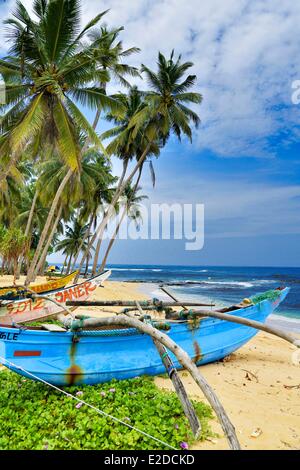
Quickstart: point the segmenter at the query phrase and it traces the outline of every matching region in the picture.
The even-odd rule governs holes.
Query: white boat
[[[25,323],[47,318],[64,311],[63,307],[64,307],[67,300],[86,300],[93,294],[97,287],[101,286],[104,281],[111,275],[111,271],[107,270],[102,273],[101,274],[69,287],[50,291],[45,295],[37,295],[25,299],[13,301],[0,301],[0,323],[3,325],[12,325],[20,323]]]

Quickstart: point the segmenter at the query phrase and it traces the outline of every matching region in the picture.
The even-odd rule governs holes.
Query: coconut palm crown
[[[34,156],[48,143],[55,146],[63,160],[75,171],[79,166],[80,156],[79,138],[85,135],[92,144],[101,147],[101,143],[93,128],[78,107],[76,103],[96,109],[100,106],[117,114],[122,112],[122,105],[105,94],[101,88],[89,84],[108,81],[107,71],[96,67],[98,45],[97,41],[83,45],[82,41],[89,30],[97,24],[106,12],[100,13],[80,31],[80,0],[35,0],[33,7],[34,16],[31,17],[22,3],[17,1],[16,9],[12,17],[6,21],[7,37],[11,45],[9,55],[0,60],[0,72],[6,84],[6,105],[1,107],[2,115],[0,119],[0,157],[3,166],[9,162],[9,166],[15,163],[24,147],[30,145]]]
[[[156,73],[143,64],[141,70],[145,77],[151,90],[145,93],[145,102],[148,104],[140,110],[131,120],[130,127],[135,129],[132,137],[134,138],[140,130],[144,128],[145,135],[150,143],[160,137],[165,144],[172,132],[181,140],[182,135],[187,136],[192,142],[192,132],[191,123],[198,127],[200,123],[200,119],[197,113],[187,105],[192,104],[199,105],[202,101],[202,95],[198,93],[189,91],[195,84],[197,79],[196,75],[189,75],[185,77],[186,72],[194,65],[192,62],[183,62],[180,54],[176,61],[172,50],[169,60],[161,53],[159,53],[157,63],[158,69]]]

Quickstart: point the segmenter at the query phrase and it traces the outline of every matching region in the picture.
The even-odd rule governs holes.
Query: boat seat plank
[[[46,330],[52,332],[66,332],[66,329],[58,325],[52,324],[41,324],[41,327]]]

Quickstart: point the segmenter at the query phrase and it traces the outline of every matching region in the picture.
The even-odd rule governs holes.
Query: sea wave
[[[255,286],[254,285],[254,284],[249,282],[233,281],[202,281],[203,284],[213,285],[217,285],[239,287],[246,287],[246,288]]]
[[[286,322],[298,324],[300,327],[300,316],[299,318],[292,316],[285,312],[282,312],[276,313],[276,311],[270,315],[269,318],[269,319],[276,320],[284,321]]]
[[[161,269],[143,268],[109,268],[113,271],[123,271],[132,272],[130,271],[139,272],[141,271],[146,272],[144,271],[153,272],[159,272],[163,270]]]
[[[193,285],[196,287],[204,287],[211,286],[211,287],[215,286],[220,287],[220,286],[225,287],[232,287],[249,288],[254,286],[254,284],[249,282],[231,281],[217,281],[189,280],[184,280],[186,281],[181,281],[176,284],[181,286],[188,285]],[[172,282],[167,284],[172,285]]]

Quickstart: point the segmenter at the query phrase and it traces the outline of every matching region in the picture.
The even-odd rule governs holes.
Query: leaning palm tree
[[[118,235],[120,230],[120,228],[126,215],[128,216],[128,218],[135,222],[137,229],[142,221],[142,217],[140,207],[141,202],[148,198],[147,196],[137,194],[142,188],[138,186],[133,188],[129,184],[125,189],[124,193],[124,197],[122,203],[123,209],[120,216],[114,232],[111,238],[99,270],[101,271],[105,268],[109,254]]]
[[[69,209],[71,215],[74,207],[79,207],[83,204],[90,206],[95,203],[95,196],[101,189],[105,190],[107,186],[113,183],[114,179],[111,174],[111,164],[94,148],[90,148],[84,153],[81,163],[81,170],[78,176],[75,172],[61,194],[53,223],[49,226],[49,230],[44,248],[38,246],[36,250],[39,260],[33,272],[34,279],[42,265],[42,261],[47,254],[47,249],[50,245],[56,229],[55,225],[61,214]],[[68,165],[62,166],[58,155],[51,157],[40,165],[41,174],[37,184],[37,189],[40,194],[41,201],[47,206],[48,202],[52,200],[60,185],[68,171]],[[68,216],[65,214],[63,219],[68,220]],[[59,213],[60,207],[62,211]]]
[[[108,29],[107,26],[95,27],[88,35],[93,44],[98,45],[97,53],[97,68],[108,73],[109,79],[128,88],[131,87],[125,76],[140,77],[138,69],[123,62],[125,58],[135,53],[141,52],[139,48],[134,47],[124,50],[122,41],[118,40],[119,34],[125,28],[121,27],[114,29]],[[100,119],[101,111],[101,107],[99,107],[96,114],[92,128],[96,129]],[[106,93],[107,83],[105,81],[98,84],[105,94]]]
[[[138,160],[143,152],[146,144],[141,131],[139,132],[135,139],[131,138],[132,131],[129,129],[129,125],[134,115],[146,106],[143,93],[139,91],[137,87],[133,86],[129,90],[127,94],[119,94],[113,96],[121,102],[126,110],[125,114],[121,117],[117,117],[110,112],[105,115],[106,120],[115,124],[112,128],[102,134],[103,139],[109,138],[114,140],[107,146],[107,152],[112,155],[113,154],[122,161],[122,170],[115,193],[119,192],[120,188],[124,181],[129,163],[134,159]],[[92,272],[93,276],[96,274],[100,250],[102,242],[102,237],[98,237],[94,257]],[[149,151],[148,157],[154,156],[158,157],[160,150],[159,143],[153,142]],[[85,259],[85,253],[80,264],[80,269],[82,269]],[[95,233],[93,237],[93,242],[97,239]],[[139,177],[143,168],[141,167]],[[106,212],[103,216],[106,217]]]
[[[80,211],[80,220],[89,220],[89,226],[86,235],[86,239],[90,241],[93,230],[96,230],[99,218],[103,218],[106,205],[110,204],[113,196],[114,191],[113,184],[117,182],[117,178],[113,177],[110,173],[106,173],[105,180],[102,175],[103,173],[101,170],[103,163],[107,164],[100,155],[95,155],[96,159],[93,159],[93,165],[100,170],[100,173],[96,173],[95,176],[98,175],[95,180],[96,185],[94,191],[89,195],[93,197],[87,198],[83,197],[79,205]],[[78,257],[82,250],[80,249],[73,261],[73,266],[72,271],[74,270]],[[94,258],[98,255],[100,248],[97,246]],[[80,270],[83,266],[83,261],[80,265]],[[85,260],[85,249],[84,251],[83,260]],[[93,154],[92,150],[89,151]]]
[[[7,37],[12,45],[8,56],[0,61],[0,72],[5,81],[7,104],[1,108],[2,114],[0,121],[0,164],[2,168],[0,176],[0,185],[10,173],[24,148],[30,147],[32,156],[41,155],[46,145],[58,150],[60,158],[69,166],[69,170],[61,184],[49,212],[48,220],[39,243],[43,245],[51,222],[54,216],[61,193],[74,172],[80,167],[80,150],[79,140],[82,134],[91,142],[104,150],[96,133],[78,107],[76,103],[96,109],[100,106],[122,114],[122,106],[114,99],[106,95],[101,88],[90,86],[91,82],[104,82],[108,79],[106,72],[96,67],[97,53],[97,44],[93,43],[83,47],[82,41],[85,36],[100,20],[104,13],[99,13],[80,33],[80,0],[35,0],[33,8],[36,17],[31,17],[22,3],[18,1],[15,13],[6,23],[8,30]],[[38,260],[35,254],[26,282],[29,283]]]
[[[102,89],[90,86],[91,81],[100,80],[104,83],[107,79],[107,72],[95,67],[97,51],[95,42],[83,47],[82,40],[89,30],[97,24],[104,13],[98,14],[80,33],[80,4],[79,0],[36,0],[33,7],[37,20],[32,18],[19,0],[14,15],[5,22],[7,26],[7,37],[11,43],[10,54],[0,61],[0,70],[6,86],[6,105],[2,105],[2,111],[6,111],[0,122],[2,134],[0,144],[0,155],[2,160],[8,163],[0,178],[0,182],[6,177],[24,149],[24,146],[31,145],[34,156],[44,149],[46,142],[58,148],[61,158],[75,171],[80,164],[79,130],[87,135],[92,142],[101,146],[99,138],[78,107],[76,101],[96,108],[100,105],[120,112],[120,106],[116,101],[105,94]]]
[[[150,88],[150,92],[144,92],[145,105],[133,116],[126,129],[122,131],[108,147],[109,152],[116,154],[124,147],[124,136],[132,142],[139,138],[140,144],[140,151],[137,158],[137,163],[115,193],[114,197],[105,217],[92,238],[90,244],[94,243],[97,238],[101,239],[107,224],[113,212],[115,205],[127,186],[138,172],[140,172],[154,144],[164,146],[173,132],[180,141],[184,134],[192,142],[192,131],[191,124],[199,127],[200,119],[197,113],[188,107],[189,103],[199,105],[202,101],[201,94],[189,91],[196,83],[196,75],[189,75],[185,77],[186,72],[193,66],[193,62],[182,62],[180,55],[175,61],[173,50],[168,60],[159,52],[158,59],[158,69],[157,74],[142,64],[142,71],[146,76]]]
[[[119,118],[108,112],[105,117],[107,121],[114,123],[114,127],[101,135],[102,139],[114,138],[114,141],[107,148],[108,152],[118,157],[122,162],[123,166],[116,190],[118,192],[125,178],[129,162],[135,158],[138,160],[143,147],[143,139],[140,132],[133,141],[130,137],[130,130],[127,129],[134,115],[142,109],[146,105],[143,99],[143,95],[135,85],[129,89],[128,94],[119,94],[114,97],[124,104],[123,105],[126,111],[123,117]],[[94,276],[96,273],[102,240],[99,236],[95,251],[92,272]],[[149,155],[159,155],[159,145],[153,143],[149,152]],[[117,136],[121,142],[117,149],[114,145]]]

